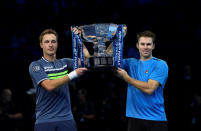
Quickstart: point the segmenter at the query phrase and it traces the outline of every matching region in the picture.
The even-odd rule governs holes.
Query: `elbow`
[[[153,88],[149,88],[149,89],[144,90],[144,94],[145,93],[149,95],[152,95],[153,94],[155,90]]]
[[[144,92],[147,93],[145,94],[152,95],[154,91],[150,90]]]
[[[44,87],[46,91],[51,92],[56,88],[56,87],[52,85],[49,85]]]
[[[51,80],[46,80],[46,81],[41,83],[41,85],[45,90],[49,92],[53,91],[56,87],[54,87],[54,86],[51,82]]]
[[[45,87],[45,90],[49,92],[53,91],[55,89],[51,87]]]
[[[147,89],[145,91],[146,94],[151,95],[154,93],[157,88],[157,86],[154,86],[148,85]]]

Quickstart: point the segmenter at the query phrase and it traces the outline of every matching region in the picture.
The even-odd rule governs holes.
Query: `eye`
[[[54,43],[58,42],[55,40],[50,41],[53,43]]]
[[[44,43],[49,43],[49,40],[45,40]]]

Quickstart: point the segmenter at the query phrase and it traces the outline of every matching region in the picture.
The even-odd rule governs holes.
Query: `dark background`
[[[153,53],[153,55],[166,61],[169,67],[169,77],[164,91],[166,109],[170,130],[181,129],[197,130],[195,126],[200,124],[198,120],[195,122],[191,120],[201,113],[194,105],[197,102],[195,98],[200,90],[200,66],[201,32],[201,0],[190,1],[158,0],[95,0],[91,1],[77,0],[3,0],[0,4],[1,5],[0,14],[0,55],[1,83],[0,88],[10,88],[13,93],[13,98],[21,108],[25,116],[23,122],[28,123],[21,127],[28,130],[33,129],[32,124],[35,118],[32,118],[34,104],[29,101],[29,96],[25,93],[33,87],[28,70],[29,64],[33,61],[41,58],[42,54],[42,50],[40,49],[38,37],[43,30],[47,28],[54,28],[59,34],[59,46],[57,58],[68,57],[72,58],[72,47],[70,27],[73,25],[78,25],[98,23],[107,23],[126,24],[128,28],[127,34],[124,40],[124,58],[135,57],[136,51],[135,45],[136,41],[136,34],[141,31],[150,30],[156,33],[156,48]],[[125,102],[125,94],[126,84],[117,78],[104,77],[100,80],[114,81],[114,83],[119,80],[121,84],[116,84],[117,88],[112,88],[113,91],[118,92],[118,97],[122,107],[121,113],[124,114]],[[96,81],[89,85],[85,84],[84,86],[92,86],[102,93],[107,89],[95,85],[96,82],[101,83],[101,81]],[[126,118],[121,117],[122,121],[120,121],[125,128],[121,130],[126,130]],[[99,99],[96,94],[98,92],[94,89],[95,93],[93,95],[89,93],[92,99]],[[115,126],[114,119],[110,119],[111,126]],[[89,81],[94,81],[93,77],[90,77]],[[190,76],[190,79],[185,79],[185,76]],[[96,107],[96,112],[101,109]],[[73,95],[76,91],[71,95],[74,102]],[[79,81],[77,87],[80,87]]]

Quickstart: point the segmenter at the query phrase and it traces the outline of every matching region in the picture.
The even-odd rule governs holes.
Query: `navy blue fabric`
[[[73,118],[72,112],[71,109],[70,97],[69,88],[67,83],[60,87],[50,92],[49,92],[39,84],[46,79],[49,79],[48,74],[49,73],[56,73],[63,72],[65,68],[69,72],[71,72],[73,68],[73,60],[71,59],[66,58],[62,59],[57,59],[53,62],[50,62],[43,58],[40,59],[40,60],[32,62],[30,65],[29,70],[34,86],[36,89],[36,124],[41,123],[51,122],[68,120],[72,120]]]
[[[76,125],[74,120],[67,120],[65,121],[52,122],[46,123],[40,123],[35,125],[35,129],[33,130],[38,131],[77,131]]]

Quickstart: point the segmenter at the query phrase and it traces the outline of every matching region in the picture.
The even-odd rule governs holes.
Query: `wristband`
[[[75,70],[71,72],[68,74],[69,79],[71,80],[77,77],[78,77],[78,76]]]

